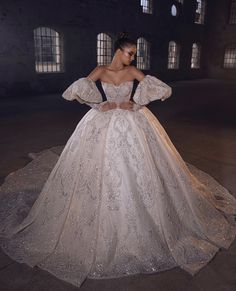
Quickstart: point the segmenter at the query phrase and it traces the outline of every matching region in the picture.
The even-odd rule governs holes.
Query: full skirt
[[[81,119],[65,146],[48,149],[32,156],[33,160],[23,168],[8,175],[1,187],[0,196],[0,245],[5,252],[16,261],[39,267],[72,284],[80,286],[86,278],[112,278],[141,273],[153,273],[177,267],[181,268],[193,275],[209,262],[220,248],[228,248],[234,239],[236,232],[235,216],[236,212],[236,199],[212,177],[189,164],[184,162],[156,117],[144,106],[136,112],[118,109],[102,112],[92,109]]]

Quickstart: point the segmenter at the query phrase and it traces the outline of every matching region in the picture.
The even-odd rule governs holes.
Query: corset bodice
[[[133,86],[133,81],[128,81],[124,82],[119,85],[115,85],[111,83],[101,82],[102,86],[107,99],[110,102],[120,103],[125,102],[130,100],[130,98]]]

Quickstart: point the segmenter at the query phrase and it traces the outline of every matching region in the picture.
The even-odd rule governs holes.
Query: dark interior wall
[[[201,69],[193,70],[190,67],[192,43],[198,41],[202,44],[202,60],[208,60],[208,56],[204,56],[209,43],[204,42],[206,26],[194,24],[196,0],[185,0],[183,7],[174,0],[153,0],[154,10],[153,15],[143,14],[139,0],[46,0],[37,1],[25,0],[18,1],[1,0],[0,5],[0,96],[18,96],[27,94],[47,92],[60,92],[70,83],[74,80],[89,73],[96,65],[96,44],[97,34],[103,32],[108,33],[115,38],[118,32],[125,30],[129,32],[130,36],[135,39],[141,36],[145,37],[151,44],[151,69],[145,73],[153,74],[165,80],[174,80],[200,78],[206,76],[206,70],[205,61],[201,65]],[[51,27],[63,36],[64,57],[65,71],[60,73],[53,73],[39,74],[35,72],[33,29],[41,26]],[[180,59],[180,68],[176,70],[167,70],[168,44],[170,40],[178,40],[181,46]],[[170,10],[173,3],[179,6],[179,17],[171,17]],[[207,62],[207,73],[211,77],[211,63]]]
[[[236,79],[236,69],[228,69],[223,67],[224,59],[224,53],[227,46],[232,44],[236,46],[236,24],[229,24],[229,20],[231,4],[231,0],[223,0],[219,1],[213,0],[208,0],[208,6],[210,13],[207,18],[206,21],[205,41],[206,45],[205,60],[206,73],[208,77],[215,78],[219,78]]]

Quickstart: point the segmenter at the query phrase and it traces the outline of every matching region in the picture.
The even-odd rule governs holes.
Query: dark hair
[[[136,47],[136,42],[128,37],[128,33],[126,32],[123,32],[119,33],[118,37],[114,44],[114,51],[115,53],[117,49],[122,49],[127,46],[130,46],[135,45]]]

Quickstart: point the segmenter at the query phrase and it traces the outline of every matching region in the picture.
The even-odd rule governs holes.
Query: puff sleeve
[[[159,100],[163,101],[172,95],[172,88],[168,85],[155,77],[150,75],[146,75],[142,81],[140,81],[136,89],[133,99],[135,103],[141,105],[145,105],[155,100]]]
[[[69,101],[76,100],[81,103],[83,104],[84,103],[95,109],[99,109],[102,103],[103,104],[104,103],[102,97],[102,96],[97,87],[95,83],[95,82],[88,78],[80,78],[74,82],[63,92],[62,97]]]

